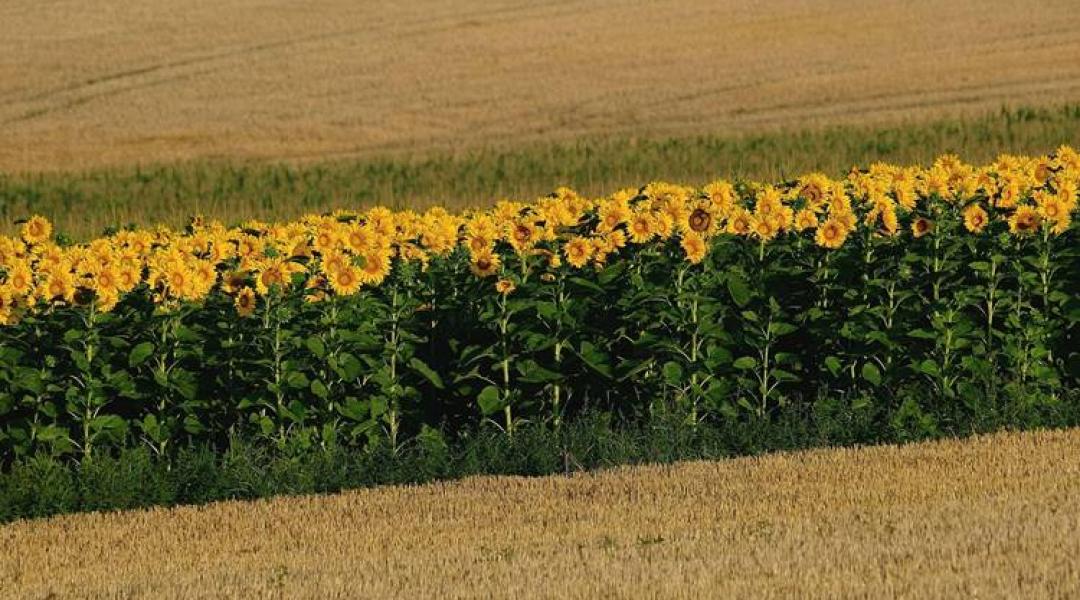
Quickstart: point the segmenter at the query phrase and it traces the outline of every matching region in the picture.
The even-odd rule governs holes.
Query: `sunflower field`
[[[975,167],[947,154],[926,168],[874,164],[837,180],[818,173],[775,184],[717,181],[698,189],[657,182],[594,200],[564,188],[530,203],[502,200],[489,210],[453,214],[436,208],[422,214],[378,208],[313,215],[288,223],[247,222],[233,228],[195,218],[185,230],[119,228],[87,243],[71,243],[39,215],[24,221],[18,238],[0,237],[0,462],[41,452],[80,459],[112,448],[144,445],[159,455],[188,444],[224,444],[235,435],[278,443],[400,446],[420,435],[496,426],[510,436],[525,422],[558,426],[586,410],[627,418],[677,409],[689,428],[706,421],[769,419],[780,408],[831,399],[852,412],[887,406],[891,415],[919,422],[929,412],[962,424],[973,414],[1000,414],[1073,401],[1080,372],[1080,251],[1074,218],[1080,185],[1080,154],[1066,145],[1041,157],[1000,156],[993,164]]]

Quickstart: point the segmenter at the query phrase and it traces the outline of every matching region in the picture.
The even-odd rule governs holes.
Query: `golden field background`
[[[0,4],[0,172],[61,170],[210,157],[304,160],[447,150],[613,134],[651,136],[746,131],[840,123],[867,123],[984,111],[1008,103],[1060,102],[1078,97],[1080,82],[1080,14],[1072,0],[932,0],[871,2],[778,0],[766,3],[702,0],[641,3],[615,0],[544,2],[475,0],[392,2],[249,0],[55,0],[6,0]]]
[[[721,461],[615,469],[596,473],[541,478],[481,477],[450,483],[356,491],[328,497],[301,497],[107,514],[84,514],[0,526],[0,588],[12,597],[106,596],[111,597],[639,597],[1074,597],[1080,593],[1080,466],[1080,430],[987,436],[906,446],[818,450]]]

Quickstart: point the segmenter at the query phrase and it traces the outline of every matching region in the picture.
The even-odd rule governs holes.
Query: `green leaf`
[[[316,396],[324,400],[328,399],[329,391],[326,385],[320,379],[315,379],[311,381],[310,388],[311,392]]]
[[[824,364],[833,376],[836,377],[842,369],[842,365],[839,359],[835,356],[830,355],[824,359]]]
[[[593,370],[607,378],[612,378],[612,369],[608,355],[589,342],[582,342],[580,349],[577,353],[582,360]]]
[[[752,297],[752,292],[748,284],[740,275],[732,273],[728,275],[727,282],[728,290],[734,302],[740,307],[745,307],[750,301]]]
[[[879,368],[875,365],[871,363],[867,363],[863,365],[861,372],[863,378],[875,387],[881,385],[881,374]]]
[[[758,366],[758,362],[756,358],[748,356],[737,358],[732,365],[737,369],[744,370],[748,370],[756,368]]]
[[[781,336],[789,334],[797,330],[796,326],[790,323],[782,322],[775,322],[770,325],[770,330],[774,336]]]
[[[410,359],[409,364],[413,369],[422,375],[438,389],[444,389],[444,384],[440,376],[424,362],[418,358],[414,357]]]
[[[546,368],[531,360],[526,360],[521,363],[519,368],[521,372],[520,380],[529,383],[546,383],[563,379],[563,374]]]
[[[919,363],[918,367],[921,372],[928,375],[936,377],[940,374],[940,371],[937,364],[930,359],[926,359]]]
[[[286,383],[291,387],[295,389],[304,389],[309,387],[309,381],[305,374],[299,371],[294,371],[287,374],[286,379]]]
[[[308,348],[315,357],[321,359],[325,357],[326,353],[325,345],[319,337],[311,336],[305,342],[306,347]]]
[[[153,343],[149,342],[144,342],[133,347],[129,353],[128,360],[129,366],[134,368],[144,363],[155,351],[155,347]]]
[[[486,416],[493,414],[503,409],[503,404],[499,388],[490,384],[480,392],[477,397],[477,401],[482,413]]]
[[[665,380],[669,385],[676,386],[681,386],[683,382],[683,368],[678,362],[670,361],[663,365],[662,372]]]

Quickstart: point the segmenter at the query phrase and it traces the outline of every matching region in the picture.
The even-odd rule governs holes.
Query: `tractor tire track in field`
[[[9,0],[0,10],[0,171],[70,169],[215,156],[273,159],[361,156],[396,150],[424,153],[424,149],[565,140],[577,136],[719,133],[838,122],[856,123],[888,117],[925,118],[961,111],[998,109],[1000,105],[1075,101],[1080,80],[1080,15],[1068,0],[1050,0],[1026,7],[1006,0],[886,0],[857,8],[840,0],[781,0],[761,6],[726,0],[673,0],[644,4],[615,0],[528,3],[517,0],[419,0],[414,3],[270,0],[186,0],[166,6],[148,1],[89,0],[40,6],[30,0]]]

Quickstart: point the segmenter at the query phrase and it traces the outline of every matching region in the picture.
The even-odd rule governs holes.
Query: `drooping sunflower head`
[[[509,225],[509,229],[506,238],[508,243],[520,254],[524,254],[533,247],[540,238],[540,233],[535,223],[530,218],[516,220]]]
[[[495,288],[498,293],[504,295],[508,295],[516,290],[516,285],[512,280],[503,278],[497,281],[495,285]]]
[[[703,260],[707,253],[707,244],[702,236],[695,232],[689,232],[684,234],[680,244],[685,253],[686,260],[692,264],[698,264]]]
[[[1041,217],[1038,211],[1033,207],[1029,205],[1023,205],[1018,207],[1008,220],[1010,232],[1016,235],[1026,235],[1034,233],[1040,226]]]
[[[934,228],[934,223],[929,219],[922,217],[917,217],[912,223],[911,227],[912,233],[915,238],[920,238],[933,232]]]
[[[498,255],[488,249],[473,256],[470,262],[470,269],[473,274],[478,277],[489,277],[495,275],[500,270],[501,261]]]
[[[290,280],[290,275],[288,267],[281,260],[276,259],[265,262],[255,278],[257,291],[262,295],[270,294],[273,290],[283,291],[287,288]]]
[[[234,300],[234,305],[238,314],[242,317],[249,317],[254,313],[257,303],[255,292],[251,287],[245,286],[238,291]]]

